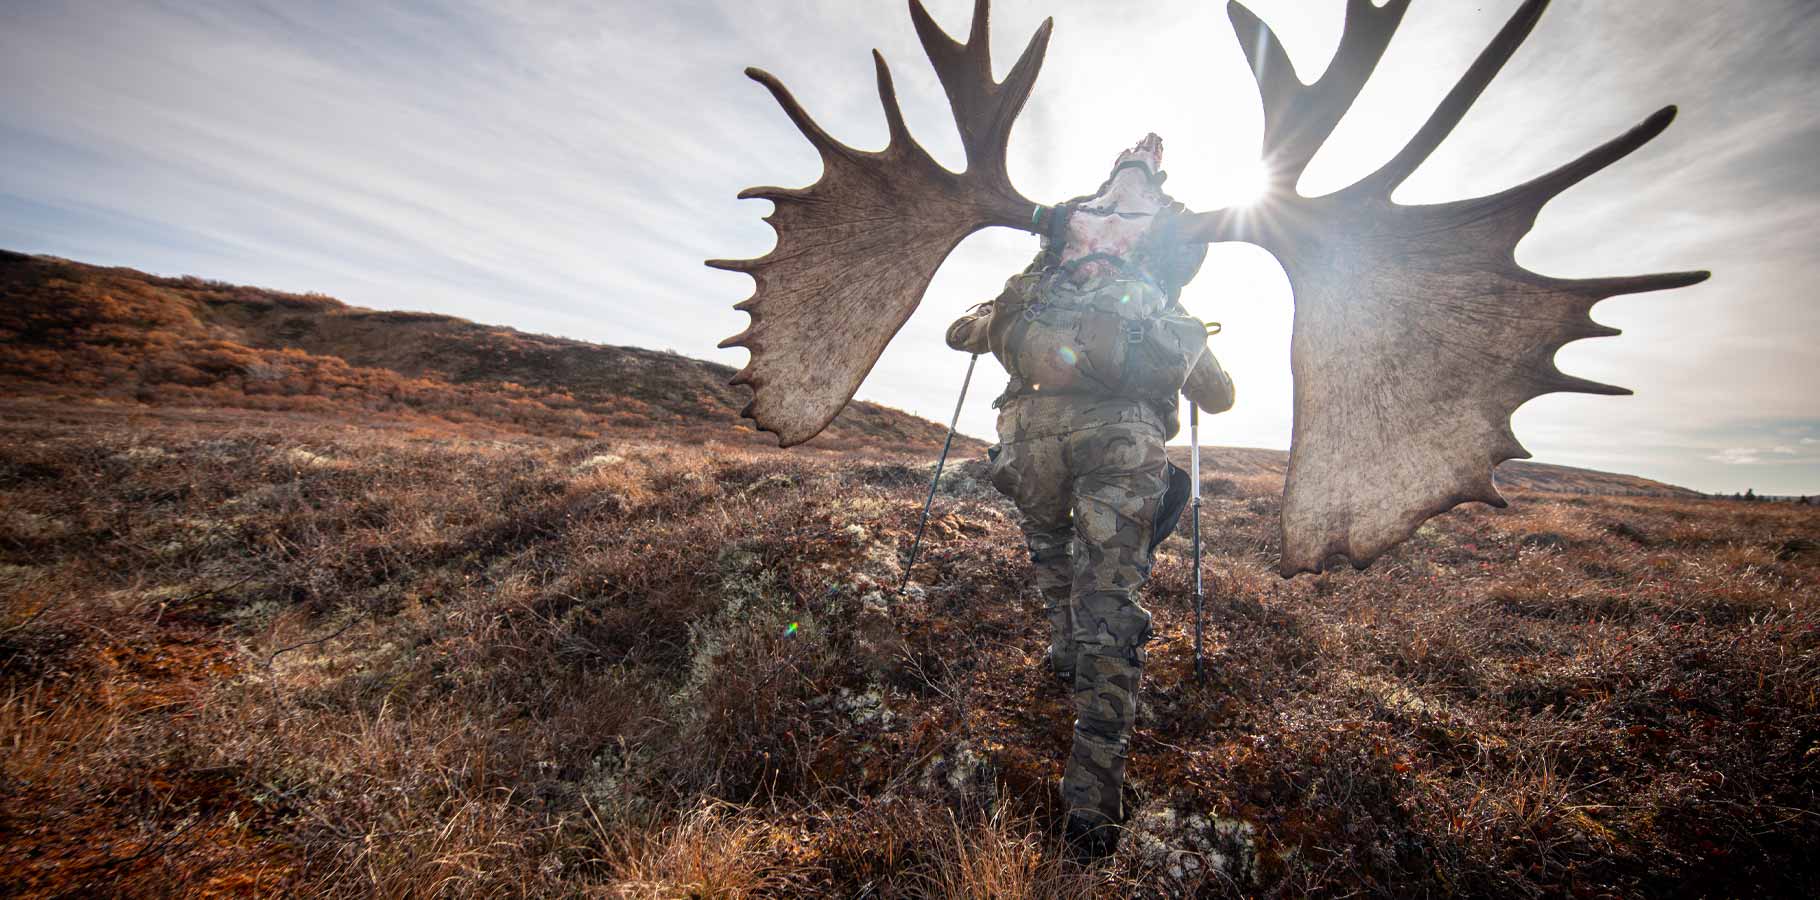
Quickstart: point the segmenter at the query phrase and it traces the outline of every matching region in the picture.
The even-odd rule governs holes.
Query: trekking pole
[[[1203,621],[1204,593],[1201,558],[1202,550],[1200,526],[1202,506],[1200,464],[1200,443],[1198,435],[1198,408],[1191,399],[1190,404],[1192,489],[1191,493],[1193,558],[1195,575],[1194,630],[1195,677],[1197,681],[1204,681],[1203,644]]]
[[[979,354],[975,352],[971,357],[941,455],[930,486],[908,561],[905,566],[902,581],[898,592],[900,596],[905,593],[913,566],[918,554],[939,480],[958,424],[958,420]]]

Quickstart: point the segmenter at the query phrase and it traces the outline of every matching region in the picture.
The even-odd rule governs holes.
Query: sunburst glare
[[[1269,171],[1261,161],[1254,161],[1224,169],[1215,184],[1218,206],[1224,208],[1252,206],[1264,198],[1269,188]]]

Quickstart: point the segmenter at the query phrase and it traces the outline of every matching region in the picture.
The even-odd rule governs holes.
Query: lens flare
[[[784,631],[784,636],[788,637],[796,634],[799,630],[799,622],[791,622]]]
[[[1219,194],[1227,207],[1243,207],[1253,205],[1264,198],[1270,186],[1270,171],[1263,162],[1259,161],[1246,165],[1233,166],[1223,173],[1218,182]]]
[[[1078,357],[1074,349],[1068,346],[1060,346],[1057,351],[1057,355],[1062,362],[1071,366],[1076,365]]]

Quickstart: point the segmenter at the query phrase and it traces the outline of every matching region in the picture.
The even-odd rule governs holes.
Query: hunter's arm
[[[1234,403],[1235,391],[1233,381],[1220,365],[1210,348],[1206,349],[1201,354],[1190,372],[1181,392],[1205,413],[1216,414],[1229,410]]]
[[[946,342],[953,349],[976,354],[990,353],[989,336],[993,305],[990,301],[976,306],[950,326],[946,334]]]

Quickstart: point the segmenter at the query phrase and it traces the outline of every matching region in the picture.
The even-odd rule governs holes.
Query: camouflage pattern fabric
[[[1073,578],[1071,546],[1074,536],[1072,524],[1066,524],[1056,528],[1040,531],[1025,530],[1025,537],[1034,569],[1034,580],[1043,601],[1045,616],[1050,626],[1050,643],[1047,660],[1051,670],[1068,684],[1072,684],[1075,673],[1075,646],[1071,605]]]
[[[1164,422],[1150,404],[1126,399],[1041,395],[1015,398],[1000,409],[1000,444],[993,458],[992,483],[1015,503],[1046,602],[1057,604],[1051,616],[1053,658],[1058,671],[1067,672],[1062,662],[1073,658],[1075,723],[1072,749],[1061,790],[1072,817],[1093,827],[1122,820],[1120,797],[1128,748],[1136,716],[1144,643],[1149,639],[1151,618],[1135,596],[1150,574],[1150,540],[1168,482]],[[1060,605],[1065,571],[1068,603]],[[1067,633],[1071,646],[1061,646],[1061,633]]]

